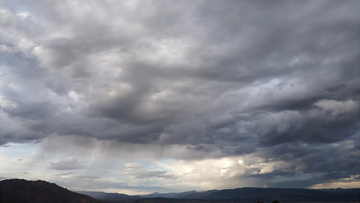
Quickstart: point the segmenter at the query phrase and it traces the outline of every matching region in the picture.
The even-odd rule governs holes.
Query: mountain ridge
[[[80,191],[74,192],[55,184],[40,180],[34,181],[29,181],[21,179],[10,179],[0,181],[1,199],[1,203],[79,203],[98,203],[102,202],[113,203],[158,202],[190,202],[194,203],[219,202],[228,203],[232,202],[251,203],[260,201],[265,202],[271,202],[275,201],[280,202],[319,202],[348,203],[359,202],[360,188],[346,189],[314,189],[292,188],[265,188],[247,187],[230,189],[199,191],[194,190],[190,191],[175,193],[160,193],[156,192],[151,194],[141,195],[129,195],[118,193],[110,193],[91,191]]]
[[[107,198],[106,193],[103,194],[104,196],[98,199],[119,202],[138,202],[142,200],[158,202],[182,202],[180,201],[201,202],[241,202],[245,203],[247,202],[251,203],[256,202],[259,200],[266,202],[278,201],[281,202],[351,202],[359,202],[360,188],[348,189],[314,189],[292,188],[266,188],[244,187],[241,188],[217,190],[197,191],[190,191],[175,193],[160,193],[156,192],[152,194],[128,196],[128,198],[117,199]],[[115,193],[108,193],[113,195]],[[124,195],[123,193],[118,195]]]
[[[270,202],[276,200],[283,202],[299,202],[322,201],[359,201],[359,188],[355,189],[337,189],[329,190],[313,189],[291,188],[265,188],[245,187],[241,188],[218,190],[210,190],[202,192],[190,192],[178,193],[177,196],[172,195],[171,198],[194,199],[209,199],[207,200],[216,199],[237,199],[243,202],[255,202],[260,199],[263,201]],[[158,194],[156,195],[151,195],[151,197],[161,197],[168,198],[171,196]],[[145,197],[150,197],[148,196],[142,196]]]

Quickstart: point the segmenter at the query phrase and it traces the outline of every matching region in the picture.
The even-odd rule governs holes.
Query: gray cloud
[[[85,6],[80,6],[71,1],[60,2],[40,1],[0,3],[5,18],[1,22],[1,98],[1,145],[11,142],[39,142],[53,135],[94,139],[98,141],[114,141],[113,147],[123,144],[149,146],[160,151],[167,147],[183,146],[200,158],[217,149],[222,153],[211,153],[213,157],[256,154],[269,158],[294,162],[292,170],[325,174],[323,180],[333,177],[343,178],[355,174],[358,148],[359,76],[359,14],[357,1],[289,1],[228,1],[224,2],[192,1],[172,2],[168,1],[142,2],[137,5],[95,1]],[[164,178],[168,175],[163,171],[142,171],[137,177],[155,176]],[[310,179],[292,181],[294,186],[311,185]],[[191,154],[180,156],[174,154],[174,158],[192,159]],[[324,161],[327,152],[334,155]],[[340,148],[347,143],[354,143],[350,147]],[[93,145],[93,140],[82,145]],[[55,162],[50,168],[57,168]],[[292,180],[283,179],[290,184]]]
[[[76,159],[69,159],[67,160],[55,162],[51,162],[50,166],[49,167],[50,169],[59,170],[71,170],[82,169],[86,167],[86,166],[83,162]]]
[[[155,179],[153,178],[173,179],[176,177],[169,172],[164,170],[159,170],[155,169],[151,170],[147,169],[142,166],[141,165],[128,163],[128,164],[125,165],[125,168],[123,173],[131,176],[137,179]]]

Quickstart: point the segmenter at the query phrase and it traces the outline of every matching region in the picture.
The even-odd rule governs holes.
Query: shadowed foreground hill
[[[88,196],[70,191],[55,184],[42,181],[30,181],[18,179],[11,179],[9,180],[2,180],[0,183],[1,199],[1,203],[100,203],[100,201]]]

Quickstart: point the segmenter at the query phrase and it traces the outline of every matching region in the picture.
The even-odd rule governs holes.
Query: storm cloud
[[[356,176],[359,171],[359,15],[359,1],[354,0],[338,1],[324,0],[316,1],[186,1],[87,1],[1,1],[1,61],[0,104],[1,146],[13,143],[38,143],[47,152],[56,153],[62,150],[85,154],[98,149],[107,156],[142,158],[172,159],[187,162],[195,160],[216,159],[250,156],[267,166],[267,172],[259,171],[256,163],[235,166],[223,170],[234,172],[236,180],[253,179],[253,184],[286,187],[306,187]],[[133,168],[125,167],[125,174],[139,179],[151,176],[163,179],[176,179],[176,173],[160,169],[152,170],[143,167]],[[63,170],[85,166],[75,158],[64,161],[58,160],[50,164],[50,169]]]

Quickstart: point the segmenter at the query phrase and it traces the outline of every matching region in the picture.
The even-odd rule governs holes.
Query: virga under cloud
[[[46,168],[50,170],[76,170],[76,174],[65,177],[97,177],[102,173],[103,179],[90,179],[102,183],[118,181],[124,189],[129,190],[169,187],[174,190],[192,188],[196,189],[247,186],[309,187],[343,182],[358,183],[359,164],[359,1],[351,1],[173,1],[162,1],[14,1],[1,1],[1,75],[0,90],[1,142],[4,152],[15,143],[36,143],[37,148],[47,155],[33,157],[47,160]],[[114,158],[122,161],[105,175],[96,162]],[[121,169],[122,179],[113,179],[118,173]],[[153,160],[153,166],[142,161]],[[66,180],[62,174],[56,181]],[[191,185],[193,180],[204,184]],[[203,172],[202,167],[213,168]],[[152,175],[148,181],[142,180]]]

